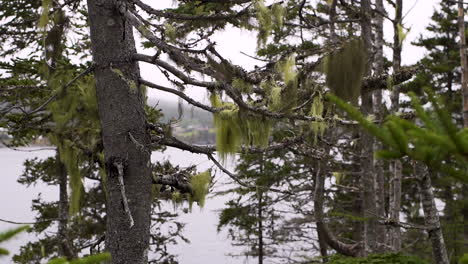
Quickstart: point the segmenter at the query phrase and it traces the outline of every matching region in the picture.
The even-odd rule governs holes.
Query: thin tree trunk
[[[65,257],[69,260],[74,259],[76,255],[68,235],[68,227],[69,215],[68,190],[67,192],[68,185],[67,172],[65,166],[60,159],[60,153],[58,150],[56,155],[57,169],[57,174],[59,185],[59,195],[58,214],[59,220],[58,224],[58,228],[59,250],[59,255]]]
[[[400,36],[398,33],[398,25],[402,23],[402,20],[403,0],[396,0],[395,5],[395,17],[393,21],[394,36],[393,39],[393,71],[395,72],[399,70],[400,70],[401,60],[402,44],[401,46]]]
[[[377,251],[377,227],[378,223],[377,219],[376,196],[375,190],[373,148],[374,150],[374,138],[368,132],[362,132],[360,141],[361,153],[361,168],[362,172],[361,177],[361,189],[363,193],[363,214],[366,219],[364,226],[364,254],[366,255]],[[368,64],[367,77],[370,73],[370,63],[372,60],[372,41],[371,22],[370,18],[371,14],[371,9],[370,0],[361,0],[361,25],[362,37],[367,55]],[[365,116],[373,114],[373,97],[371,91],[363,90],[361,97],[362,102],[361,109]]]
[[[399,222],[401,205],[401,190],[402,168],[402,164],[400,160],[396,160],[392,162],[393,166],[390,171],[393,171],[393,176],[390,185],[391,192],[390,193],[390,206],[389,210],[390,218],[393,222]],[[389,239],[390,245],[394,251],[398,252],[401,251],[401,228],[397,226],[393,227],[393,226],[389,228]]]
[[[337,37],[335,29],[335,22],[336,12],[337,0],[332,0],[332,3],[330,4],[329,11],[329,18],[330,22],[329,26],[330,34],[330,41],[332,44],[336,44]]]
[[[143,97],[139,88],[138,80],[139,76],[139,66],[131,58],[136,51],[132,28],[118,10],[127,10],[128,1],[102,0],[88,0],[88,6],[93,60],[95,64],[95,71],[96,87],[106,165],[108,198],[107,203],[106,249],[112,254],[112,264],[147,264],[148,258],[150,228],[151,192],[150,152],[146,147],[151,142],[146,126]]]
[[[258,196],[258,240],[259,238],[258,247],[258,262],[259,264],[263,264],[264,253],[263,242],[263,203],[262,205],[263,200],[263,198],[262,200],[263,195],[261,192]]]
[[[434,261],[438,264],[449,264],[449,262],[439,217],[432,188],[430,175],[426,166],[420,164],[416,164],[417,175],[420,179],[420,183],[421,201],[423,207],[425,223],[429,228],[428,232],[430,241],[431,242]]]
[[[464,127],[468,127],[468,70],[468,66],[466,50],[466,40],[465,31],[464,12],[463,0],[458,0],[458,25],[459,29],[460,47],[461,71],[462,69],[462,81],[461,86],[463,107],[462,105]]]
[[[401,202],[401,190],[402,168],[402,164],[400,160],[391,161],[390,171],[392,172],[392,178],[390,186],[390,202],[389,209],[390,219],[397,222],[400,218]],[[398,31],[398,26],[402,21],[402,0],[396,0],[395,18],[393,24],[394,31],[393,54],[393,72],[396,72],[400,70],[401,60],[401,54],[402,48],[400,42]],[[389,234],[390,246],[397,252],[401,251],[401,229],[397,226],[389,227]],[[391,98],[392,105],[391,109],[391,113],[396,113],[399,108],[399,95],[400,91],[399,86],[395,86],[392,91]]]
[[[346,244],[338,240],[332,233],[328,228],[324,221],[323,212],[323,206],[324,192],[325,178],[320,169],[320,167],[317,168],[315,187],[314,198],[314,211],[317,229],[319,235],[319,239],[323,241],[327,244],[333,249],[340,254],[347,256],[352,256],[354,257],[359,256],[361,250],[360,243],[352,244]]]
[[[384,63],[385,63],[383,51],[384,42],[383,21],[383,13],[385,13],[383,2],[383,0],[377,0],[375,2],[377,11],[375,25],[376,30],[375,43],[376,50],[375,53],[375,75],[380,75],[384,73]],[[377,215],[379,219],[385,218],[385,192],[383,162],[382,160],[377,159],[374,164],[375,174],[375,179],[376,205]],[[383,120],[384,106],[382,99],[382,90],[378,89],[374,91],[374,111],[377,120]],[[384,252],[387,241],[387,228],[383,225],[377,225],[377,241],[378,245],[377,248],[379,252]],[[382,144],[378,141],[374,141],[374,152],[382,148]]]

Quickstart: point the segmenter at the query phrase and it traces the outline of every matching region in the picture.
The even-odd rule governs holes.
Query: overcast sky
[[[415,63],[424,55],[424,49],[411,45],[411,42],[415,40],[422,34],[427,34],[425,28],[429,25],[431,17],[440,0],[404,0],[404,7],[403,14],[405,15],[403,23],[404,26],[411,29],[403,45],[402,61],[404,65]],[[242,52],[254,55],[256,48],[256,34],[248,31],[231,28],[223,32],[216,35],[215,39],[217,44],[217,48],[223,56],[229,59],[234,63],[242,66],[247,69],[252,69],[254,65],[258,62],[240,53]],[[171,86],[162,74],[153,66],[146,64],[141,64],[142,74],[143,78],[162,85]],[[201,101],[206,101],[206,93],[205,89],[196,87],[190,87],[186,91],[191,97]],[[166,100],[177,101],[177,97],[173,95],[149,89],[148,95],[153,98]],[[159,9],[172,7],[172,0],[162,0],[158,1],[146,1],[154,7]],[[386,21],[384,28],[384,34],[387,41],[392,42],[393,36],[393,29],[390,22]],[[391,50],[386,48],[387,55],[391,56]],[[388,16],[393,17],[392,12]]]

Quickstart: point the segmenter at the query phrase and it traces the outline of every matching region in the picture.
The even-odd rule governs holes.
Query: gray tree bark
[[[314,197],[314,211],[317,229],[319,240],[324,242],[337,252],[342,255],[355,257],[360,255],[361,251],[361,243],[351,244],[347,244],[338,240],[328,228],[328,227],[324,220],[323,211],[324,188],[325,182],[325,177],[319,167],[317,170],[316,177]]]
[[[420,185],[421,201],[424,213],[425,224],[429,227],[428,233],[432,248],[433,257],[436,264],[449,264],[449,261],[445,244],[440,221],[432,189],[430,174],[426,165],[416,164],[416,173],[420,180]]]
[[[377,227],[378,223],[377,214],[374,172],[374,160],[373,156],[374,144],[374,140],[373,136],[366,132],[362,132],[360,136],[361,157],[361,187],[363,194],[363,215],[366,219],[364,226],[364,254],[373,253],[377,251]],[[370,64],[373,51],[372,43],[371,14],[372,14],[370,0],[361,0],[361,34],[367,54],[368,66],[367,77],[369,74]],[[363,90],[361,94],[361,101],[362,99],[361,110],[365,116],[373,114],[373,97],[371,91]]]
[[[401,191],[402,169],[402,164],[400,160],[391,161],[390,171],[392,172],[392,179],[390,185],[390,200],[389,209],[390,219],[395,222],[399,222],[401,206]],[[393,72],[396,72],[400,70],[401,62],[401,50],[402,52],[398,31],[398,26],[402,21],[402,10],[403,6],[402,0],[396,0],[395,15],[393,25],[394,31],[393,54]],[[401,229],[397,226],[393,226],[389,228],[389,239],[390,245],[394,251],[398,252],[401,251]],[[391,113],[396,113],[399,108],[399,96],[400,90],[398,85],[392,89],[391,100],[392,104],[391,109]]]
[[[146,264],[148,260],[149,237],[150,231],[151,192],[150,151],[146,149],[150,142],[150,136],[146,126],[143,97],[139,88],[138,80],[140,76],[138,64],[132,60],[132,56],[136,51],[132,28],[119,11],[126,10],[128,2],[112,0],[88,0],[88,6],[93,60],[95,64],[95,71],[96,87],[106,165],[108,198],[107,203],[107,218],[106,249],[112,254],[112,264]]]
[[[383,0],[376,0],[375,4],[377,12],[375,19],[375,68],[375,75],[379,75],[384,74],[384,65],[385,61],[383,52],[384,40],[383,23],[384,19],[383,14],[385,11],[383,3]],[[377,217],[381,219],[385,217],[385,182],[383,166],[383,161],[377,159],[374,164],[375,174],[374,172],[375,180],[374,178],[376,196],[375,197],[376,203]],[[382,120],[383,118],[385,107],[382,100],[382,90],[378,89],[374,91],[374,112],[377,120]],[[385,226],[381,225],[377,225],[377,241],[378,245],[377,248],[379,252],[383,252],[387,249],[385,247],[387,243],[387,230]],[[382,148],[382,144],[378,141],[375,141],[374,146],[374,152]]]
[[[462,75],[462,81],[461,85],[462,95],[462,113],[463,117],[464,127],[468,127],[468,64],[466,50],[466,38],[465,27],[464,14],[465,12],[462,0],[458,0],[458,25],[459,29],[460,47],[460,55]]]
[[[263,201],[262,196],[263,198],[263,193],[259,192],[261,193],[258,196],[258,264],[263,264],[264,255],[263,236]]]

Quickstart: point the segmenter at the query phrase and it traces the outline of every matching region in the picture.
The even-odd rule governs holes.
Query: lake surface
[[[227,237],[226,232],[217,232],[216,228],[218,220],[218,210],[222,208],[228,197],[215,197],[207,200],[204,208],[200,209],[195,204],[191,213],[180,213],[178,220],[186,224],[183,234],[190,240],[190,245],[183,242],[170,248],[173,253],[178,255],[179,264],[220,263],[232,264],[249,263],[245,258],[232,258],[226,254],[240,254],[240,248],[231,246],[230,241]],[[0,194],[0,218],[20,222],[34,222],[35,213],[31,209],[31,200],[37,198],[39,193],[44,201],[58,200],[58,186],[48,186],[44,184],[39,184],[27,187],[16,182],[23,170],[23,162],[27,159],[37,157],[42,159],[54,155],[54,150],[48,150],[28,152],[36,148],[22,149],[22,151],[17,151],[5,148],[0,148],[0,173],[1,177]],[[168,148],[165,152],[153,152],[152,161],[170,160],[175,165],[186,167],[196,164],[199,172],[212,167],[212,163],[204,156],[172,148]],[[1,246],[6,248],[13,254],[18,252],[20,246],[31,240],[36,240],[35,235],[24,233]],[[223,188],[219,183],[227,181],[227,176],[223,175],[218,171],[216,177],[218,184],[215,189]],[[0,231],[17,226],[0,221]],[[9,257],[0,258],[0,263],[11,263]],[[232,163],[227,166],[232,168]]]

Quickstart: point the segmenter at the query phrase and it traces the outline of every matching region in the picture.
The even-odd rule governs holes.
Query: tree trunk
[[[56,159],[57,165],[57,174],[59,185],[59,194],[58,215],[59,219],[58,226],[58,234],[57,234],[59,241],[59,255],[65,257],[69,260],[76,258],[76,254],[73,249],[71,242],[68,236],[68,227],[69,215],[68,190],[67,192],[68,185],[67,172],[65,166],[60,159],[60,153],[61,152],[57,151]]]
[[[459,29],[460,47],[460,57],[461,61],[462,81],[461,85],[462,95],[462,103],[463,101],[462,111],[464,127],[468,127],[468,70],[468,66],[466,50],[466,40],[465,31],[464,12],[463,0],[458,0],[458,25]]]
[[[429,238],[431,243],[434,260],[437,264],[449,264],[449,262],[445,244],[443,236],[439,217],[432,188],[430,175],[426,166],[420,164],[416,164],[417,175],[420,179],[420,183],[421,201],[423,207],[425,223],[429,228],[428,230]]]
[[[108,197],[107,204],[107,218],[106,249],[112,254],[112,264],[146,264],[148,260],[149,237],[150,229],[151,193],[150,151],[146,147],[150,142],[150,137],[146,127],[143,97],[138,85],[139,71],[138,64],[130,59],[136,51],[131,25],[127,23],[119,11],[127,8],[124,1],[106,0],[88,0],[88,7],[90,26],[92,54],[95,65],[96,88],[106,164]]]
[[[375,54],[375,75],[379,76],[384,73],[384,63],[385,63],[383,51],[384,42],[383,21],[383,13],[385,13],[383,2],[383,0],[375,0],[376,8],[379,12],[376,14],[375,23],[376,32],[375,37],[375,45],[376,49]],[[383,165],[383,160],[376,159],[374,165],[376,201],[376,209],[378,218],[385,218],[385,184]],[[377,120],[382,120],[384,116],[383,115],[385,108],[382,99],[382,90],[378,89],[374,91],[374,112]],[[387,228],[383,225],[378,225],[376,231],[378,235],[377,240],[378,245],[377,248],[379,252],[384,252],[387,241]],[[382,144],[378,141],[374,141],[374,152],[382,148]]]
[[[259,264],[263,264],[264,253],[263,242],[263,206],[262,202],[263,202],[262,196],[263,198],[263,193],[260,192],[260,194],[258,194],[258,237],[259,240],[258,245],[258,262]]]
[[[363,193],[363,215],[366,219],[364,226],[364,254],[367,254],[376,252],[377,246],[377,224],[378,226],[377,216],[376,199],[374,173],[374,161],[373,157],[374,139],[369,133],[362,131],[360,137],[361,157],[361,189]],[[361,0],[361,21],[362,38],[364,42],[364,46],[367,53],[366,59],[370,62],[372,61],[372,37],[370,16],[372,15],[371,9],[370,0]],[[361,101],[362,99],[361,110],[365,116],[373,114],[373,97],[371,91],[364,90],[361,94]],[[367,77],[370,72],[369,62],[368,64]]]
[[[317,170],[316,177],[314,197],[314,211],[316,223],[317,231],[319,235],[319,239],[323,241],[327,244],[338,253],[346,256],[350,256],[354,257],[359,256],[361,250],[360,243],[352,244],[346,244],[338,240],[331,232],[324,221],[323,216],[323,206],[324,192],[325,178],[321,171],[319,166]]]
[[[401,205],[401,191],[402,169],[402,164],[400,160],[396,160],[392,162],[393,166],[390,171],[393,171],[393,176],[390,185],[390,200],[389,209],[390,219],[394,222],[399,222]],[[391,226],[393,227],[389,227],[390,232],[389,233],[389,243],[393,250],[397,252],[401,251],[401,231],[400,227],[396,226]]]
[[[392,172],[392,180],[390,184],[390,199],[389,212],[391,220],[398,222],[400,217],[401,203],[401,191],[402,169],[402,164],[400,160],[391,161],[390,171]],[[398,31],[398,26],[402,21],[402,0],[396,0],[395,15],[393,25],[394,31],[393,54],[393,71],[394,73],[400,70],[401,62],[401,54],[402,48],[400,42]],[[397,226],[389,227],[389,238],[390,246],[397,252],[401,251],[401,229]],[[399,110],[399,95],[400,91],[399,86],[395,86],[392,91],[391,98],[391,113],[394,114]]]

